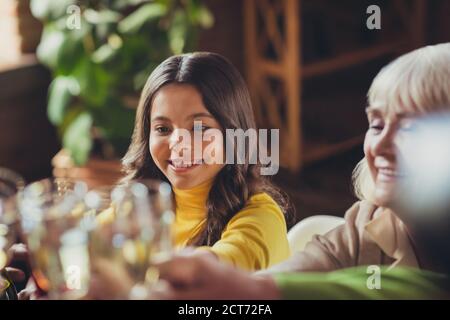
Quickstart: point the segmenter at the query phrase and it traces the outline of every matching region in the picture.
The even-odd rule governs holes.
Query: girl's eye
[[[159,126],[155,128],[155,131],[159,133],[160,134],[166,134],[170,132],[168,131],[170,131],[168,127],[160,126]]]
[[[203,125],[200,127],[194,126],[193,128],[194,132],[195,130],[199,130],[199,129],[203,132],[211,128]]]

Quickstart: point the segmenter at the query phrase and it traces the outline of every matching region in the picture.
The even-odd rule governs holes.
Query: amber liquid
[[[57,247],[52,247],[48,245],[41,245],[36,248],[30,247],[30,251],[33,258],[32,269],[32,275],[37,287],[41,294],[46,294],[52,299],[78,299],[85,295],[87,290],[88,285],[87,283],[88,279],[86,276],[79,274],[79,288],[70,288],[68,285],[68,277],[70,277],[64,267],[64,261],[63,250],[71,250],[71,253],[87,260],[87,247],[84,255],[83,246],[76,246],[74,251],[69,247],[65,247],[61,245]],[[82,268],[88,268],[88,266]]]

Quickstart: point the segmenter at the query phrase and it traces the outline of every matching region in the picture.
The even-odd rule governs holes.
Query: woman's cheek
[[[149,147],[151,156],[156,165],[162,170],[165,169],[164,165],[168,159],[168,156],[167,151],[169,150],[167,145],[162,138],[151,134],[150,136]]]
[[[375,179],[375,175],[376,175],[375,171],[374,160],[374,156],[373,156],[371,151],[372,143],[374,142],[373,139],[374,139],[371,134],[369,130],[366,134],[363,148],[366,160],[371,174],[373,179]]]
[[[363,147],[364,153],[366,157],[370,156],[370,146],[372,138],[371,135],[370,131],[368,131],[365,136],[364,143]]]

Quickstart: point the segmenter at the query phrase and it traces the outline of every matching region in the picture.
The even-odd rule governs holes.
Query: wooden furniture
[[[388,55],[394,57],[404,52],[423,45],[425,41],[425,19],[426,7],[425,0],[394,0],[389,3],[389,8],[381,8],[383,25],[387,19],[403,24],[401,36],[390,39],[389,29],[382,31],[387,35],[384,41],[368,46],[336,53],[323,59],[305,63],[302,54],[305,45],[301,23],[308,16],[304,11],[304,5],[315,7],[317,13],[333,10],[331,14],[345,21],[356,17],[347,12],[349,1],[344,4],[340,1],[300,0],[244,0],[245,49],[247,76],[248,83],[255,109],[257,120],[260,127],[280,129],[280,159],[282,165],[295,172],[305,164],[319,160],[350,148],[362,142],[363,132],[339,141],[323,141],[317,142],[306,137],[302,120],[304,109],[302,101],[302,89],[305,81],[318,76],[325,76]],[[355,28],[365,27],[366,19],[369,15],[364,10],[357,19]],[[352,3],[360,5],[361,1],[357,0]]]
[[[19,56],[14,63],[0,65],[0,166],[6,167],[19,173],[28,181],[40,179],[51,175],[51,156],[56,153],[59,148],[56,129],[47,120],[47,89],[50,82],[50,73],[37,62],[34,54]]]

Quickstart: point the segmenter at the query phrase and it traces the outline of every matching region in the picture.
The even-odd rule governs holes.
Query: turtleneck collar
[[[206,203],[208,196],[210,190],[214,180],[214,177],[192,188],[188,189],[180,189],[173,187],[174,192],[175,196],[176,206],[176,212],[178,216],[180,214],[185,215],[201,217],[206,216]]]

